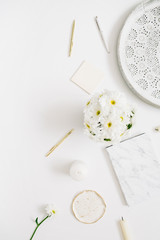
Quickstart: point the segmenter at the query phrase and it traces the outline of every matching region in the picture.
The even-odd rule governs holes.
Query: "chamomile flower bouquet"
[[[111,144],[113,144],[121,141],[124,136],[128,134],[133,126],[134,122],[134,118],[135,112],[134,108],[129,104],[124,94],[119,92],[105,90],[101,93],[93,95],[91,99],[87,103],[84,110],[84,119],[85,133],[94,139],[98,141],[104,142],[108,142]]]

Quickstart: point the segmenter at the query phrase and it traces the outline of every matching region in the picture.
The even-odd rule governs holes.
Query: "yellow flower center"
[[[52,213],[55,214],[56,213],[55,210],[52,210]]]
[[[100,112],[99,109],[96,113],[97,117],[100,113]]]
[[[114,105],[116,104],[116,101],[115,100],[111,100],[111,104]]]
[[[110,121],[107,125],[109,129],[112,125],[112,124]]]
[[[104,95],[102,94],[98,97],[100,98]]]
[[[86,123],[87,128],[89,128],[91,127],[87,124]]]
[[[86,105],[88,106],[90,103],[90,101],[88,101]]]
[[[119,136],[123,136],[124,133],[123,133]]]
[[[123,122],[123,117],[122,116],[120,117]]]

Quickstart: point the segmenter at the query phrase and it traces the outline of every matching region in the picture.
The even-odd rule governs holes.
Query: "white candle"
[[[125,240],[131,240],[128,230],[128,227],[126,222],[123,218],[123,216],[121,220],[120,219],[120,224],[122,232],[124,239]]]
[[[87,167],[85,163],[81,161],[75,161],[71,164],[70,169],[70,176],[75,180],[80,181],[85,179],[87,175],[88,171]]]

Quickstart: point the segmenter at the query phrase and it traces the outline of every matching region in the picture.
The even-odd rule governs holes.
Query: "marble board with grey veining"
[[[152,197],[159,196],[160,198],[160,159],[156,158],[152,145],[150,137],[146,134],[141,135],[120,143],[116,145],[106,148],[118,179],[123,193],[126,201],[128,205],[133,205],[139,203]]]

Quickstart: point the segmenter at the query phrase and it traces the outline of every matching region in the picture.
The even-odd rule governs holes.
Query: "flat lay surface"
[[[119,223],[122,216],[126,219],[131,230],[133,240],[160,240],[159,224],[160,206],[160,198],[155,198],[130,207],[126,206],[120,187],[105,149],[106,143],[96,143],[83,133],[83,108],[91,96],[70,80],[83,61],[89,62],[98,68],[105,76],[95,91],[99,91],[103,89],[114,90],[124,92],[129,102],[136,106],[136,123],[133,130],[133,135],[147,132],[151,138],[156,157],[160,157],[160,133],[153,130],[160,124],[160,109],[147,104],[133,94],[122,77],[118,66],[116,49],[118,36],[126,18],[140,1],[134,0],[86,0],[70,0],[66,1],[60,0],[33,0],[23,1],[0,0],[0,76],[1,82],[0,93],[1,107],[0,130],[1,137],[0,166],[0,239],[7,240],[13,239],[20,240],[29,240],[34,229],[34,221],[37,216],[42,219],[44,215],[44,205],[53,202],[58,210],[56,216],[45,222],[37,232],[34,239],[58,240],[67,239],[73,240],[90,239],[95,240],[100,239],[119,240],[123,239]],[[102,196],[106,204],[106,213],[96,224],[84,224],[77,221],[72,212],[71,205],[74,197],[84,190],[93,190]],[[87,178],[79,182],[72,179],[69,175],[69,167],[74,160],[84,161],[88,169]],[[97,15],[104,33],[104,37],[109,46],[110,54],[107,54],[100,37],[94,19]],[[45,154],[72,128],[76,130],[46,158]],[[72,24],[75,18],[75,25],[72,54],[68,57]]]

